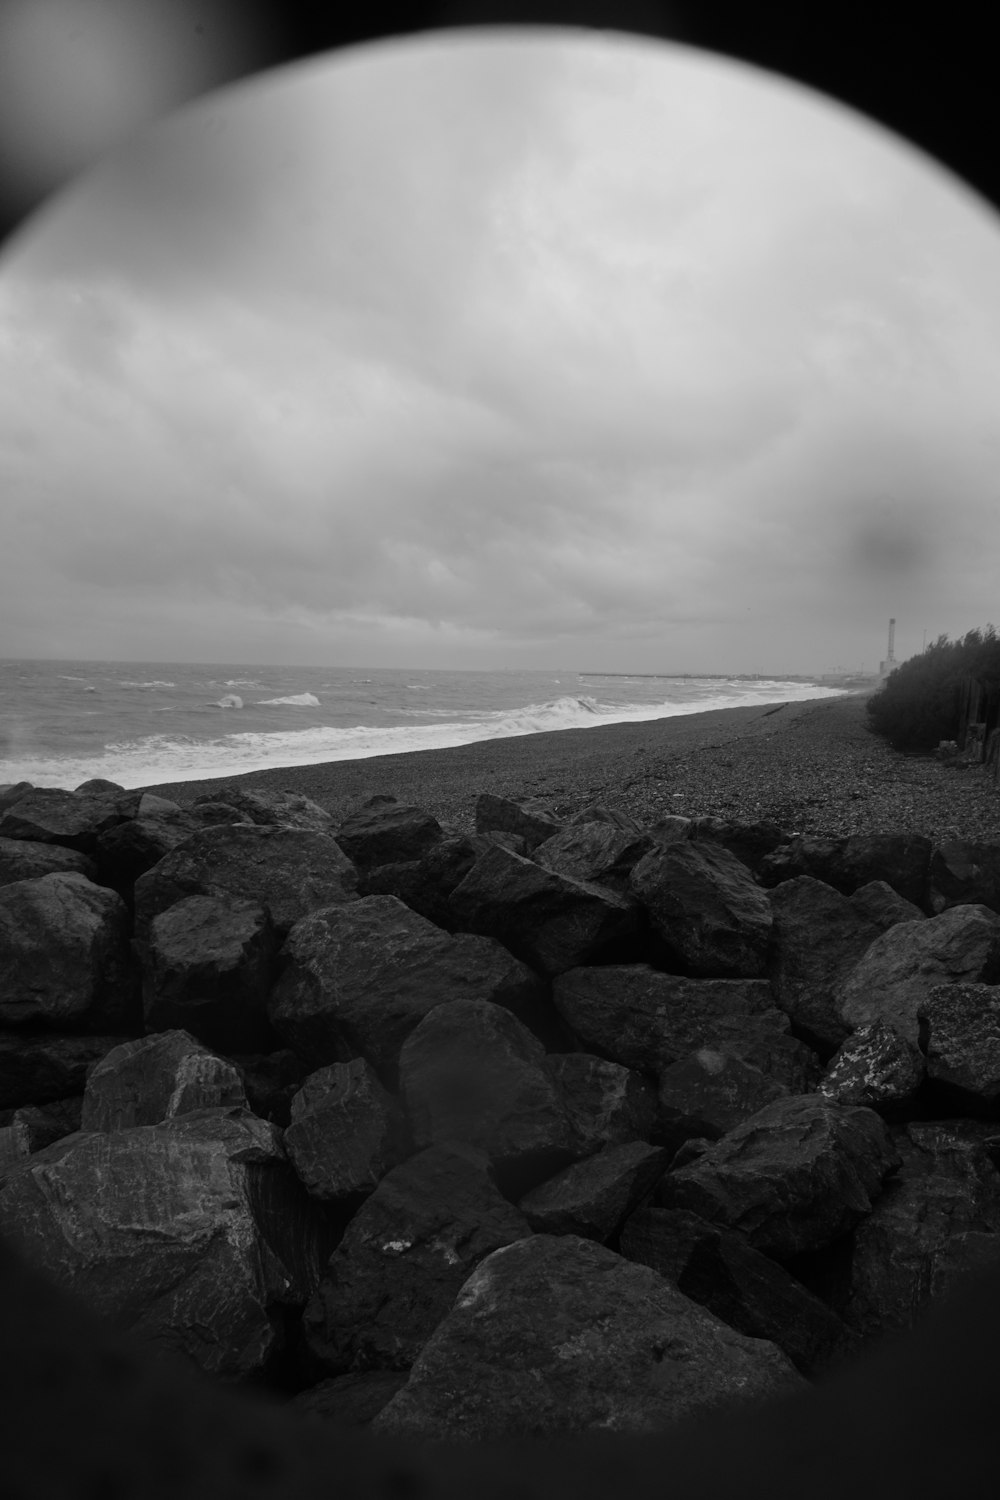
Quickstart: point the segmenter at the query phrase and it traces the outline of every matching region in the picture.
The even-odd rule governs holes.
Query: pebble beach
[[[716,710],[649,721],[538,733],[448,748],[255,772],[238,777],[160,784],[146,788],[186,805],[196,797],[232,785],[294,792],[310,797],[338,819],[372,795],[386,794],[420,805],[456,831],[473,832],[476,799],[482,791],[511,798],[544,797],[565,817],[596,801],[632,814],[644,826],[670,814],[719,816],[735,822],[773,821],[788,833],[837,836],[908,831],[942,839],[1000,842],[1000,786],[977,766],[945,766],[932,757],[896,753],[868,727],[865,692],[840,697]]]

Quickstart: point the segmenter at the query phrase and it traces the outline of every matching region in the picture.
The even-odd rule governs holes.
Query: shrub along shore
[[[0,788],[0,1239],[0,1310],[9,1349],[0,1371],[11,1494],[308,1495],[406,1495],[599,1496],[626,1482],[632,1494],[731,1494],[946,1494],[960,1456],[964,1485],[996,1469],[996,1432],[988,1371],[1000,1266],[1000,848],[994,786],[976,771],[896,756],[869,732],[859,697],[565,733],[179,786],[174,798],[95,781],[73,791]],[[908,1345],[871,1354],[982,1270],[994,1275],[982,1302]],[[517,1447],[521,1439],[617,1436],[617,1447]],[[270,1408],[241,1404],[224,1384],[270,1393]],[[79,1299],[67,1304],[24,1264]]]

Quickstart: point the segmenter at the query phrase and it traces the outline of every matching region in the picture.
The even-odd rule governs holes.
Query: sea
[[[1,660],[0,665],[0,785],[25,780],[37,786],[71,788],[92,777],[104,777],[128,788],[445,747],[512,736],[656,719],[711,710],[837,696],[840,690],[801,680],[556,671],[413,670],[147,662]]]

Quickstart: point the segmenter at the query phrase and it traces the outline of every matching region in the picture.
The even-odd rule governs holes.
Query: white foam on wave
[[[320,701],[314,694],[307,692],[295,695],[281,696],[266,700],[258,700],[257,706],[282,705],[302,707],[320,707]]]
[[[176,684],[172,682],[160,680],[144,681],[128,681],[120,680],[118,685],[124,687],[132,688],[141,690],[164,689],[176,688]]]
[[[216,701],[213,705],[225,709],[242,709],[244,705],[243,700],[238,694],[225,694],[221,699]]]
[[[573,728],[589,728],[623,722],[640,722],[736,707],[763,707],[770,703],[798,702],[844,695],[844,690],[777,681],[754,683],[754,690],[720,694],[697,701],[618,706],[598,703],[593,699],[568,697],[516,710],[496,710],[491,721],[469,716],[449,722],[390,726],[315,727],[299,730],[230,733],[208,741],[185,736],[151,736],[107,746],[103,754],[88,759],[41,757],[0,762],[0,782],[27,780],[40,787],[73,787],[94,776],[106,777],[128,788],[238,775],[271,768],[301,766],[452,747],[480,741]]]

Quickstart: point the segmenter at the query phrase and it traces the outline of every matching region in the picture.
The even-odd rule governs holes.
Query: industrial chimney
[[[895,618],[890,618],[888,636],[888,647],[887,658],[880,663],[879,672],[880,678],[886,678],[894,669],[896,665],[894,653]]]

